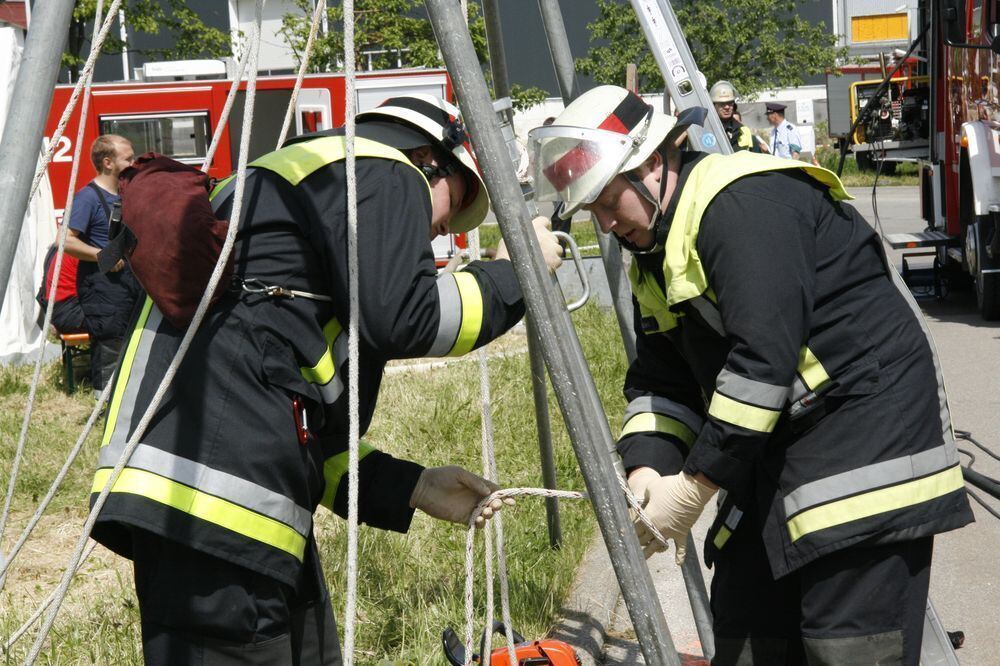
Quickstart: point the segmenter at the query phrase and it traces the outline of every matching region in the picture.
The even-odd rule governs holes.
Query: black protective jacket
[[[627,469],[649,465],[662,473],[701,472],[729,492],[706,546],[709,561],[749,509],[756,512],[773,573],[779,577],[824,554],[858,543],[880,543],[919,537],[959,527],[973,520],[964,491],[943,384],[934,349],[912,297],[886,262],[878,237],[853,207],[832,197],[827,187],[786,160],[744,153],[715,159],[708,170],[698,168],[705,155],[686,154],[678,188],[706,206],[687,248],[707,280],[707,291],[655,313],[636,302],[637,357],[626,377],[625,393],[630,402],[618,447]],[[663,291],[669,282],[663,253],[634,257],[633,287],[639,295]],[[691,229],[692,218],[678,210],[678,193],[665,213],[670,235]],[[744,173],[709,198],[689,189],[727,182],[725,171],[740,163]]]
[[[209,313],[156,416],[111,495],[93,534],[97,540],[122,554],[129,555],[128,527],[140,527],[294,585],[310,533],[313,511],[320,503],[346,516],[347,476],[347,324],[349,315],[345,169],[335,136],[290,146],[259,161],[249,174],[234,255],[237,284]],[[363,434],[372,419],[384,366],[391,359],[462,353],[492,340],[510,328],[523,314],[522,297],[509,261],[475,262],[458,274],[438,276],[429,240],[431,208],[427,180],[398,153],[372,145],[369,158],[360,144],[357,164],[360,303],[360,426]],[[144,411],[183,335],[161,317],[157,308],[148,300],[132,334],[113,396],[93,489],[99,492]],[[413,513],[407,503],[422,468],[361,443],[359,520],[372,526],[407,531]],[[328,296],[333,302],[303,298],[274,297],[240,288],[240,279],[251,289],[265,284]],[[212,200],[220,218],[230,217],[233,187],[225,186]]]

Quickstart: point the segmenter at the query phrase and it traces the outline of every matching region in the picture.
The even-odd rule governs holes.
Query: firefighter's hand
[[[110,272],[117,272],[121,271],[124,267],[125,263],[124,259],[119,259],[117,263],[115,265],[111,270]]]
[[[646,497],[646,489],[653,483],[659,481],[662,477],[657,471],[650,467],[638,467],[631,472],[628,476],[628,487],[641,506],[644,502]],[[636,518],[634,510],[630,508],[630,513],[634,522]]]
[[[458,466],[446,466],[435,468],[427,468],[421,474],[409,502],[410,506],[421,510],[432,517],[466,525],[473,511],[481,500],[500,489],[497,485]],[[486,506],[476,520],[476,527],[482,527],[489,518],[505,504],[514,504],[512,499],[501,500],[497,499]]]
[[[538,216],[533,219],[532,223],[538,244],[550,274],[554,274],[562,262],[563,249],[557,238],[551,233],[551,220],[543,216]],[[497,248],[495,259],[509,259],[509,255],[504,241],[502,239]]]
[[[717,489],[704,484],[682,471],[678,475],[666,476],[649,484],[645,491],[645,513],[664,538],[673,540],[676,548],[675,559],[678,565],[683,563],[686,552],[686,544],[690,530]],[[634,523],[635,529],[646,558],[657,552],[661,552],[666,549],[666,545],[659,542],[654,535],[643,523],[637,519]]]

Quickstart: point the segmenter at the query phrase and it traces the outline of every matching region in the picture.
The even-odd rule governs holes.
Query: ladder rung
[[[893,249],[907,249],[925,247],[952,246],[958,243],[958,239],[940,231],[926,231],[915,233],[905,233],[889,234],[885,235],[885,239]]]

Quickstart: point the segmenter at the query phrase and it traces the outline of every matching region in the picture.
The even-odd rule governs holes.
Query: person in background
[[[734,152],[742,150],[748,150],[752,152],[760,152],[759,145],[754,139],[754,135],[750,129],[742,124],[737,114],[736,92],[734,87],[729,81],[721,80],[713,85],[710,91],[710,98],[721,121]]]
[[[125,262],[121,261],[107,274],[100,273],[97,262],[98,253],[107,245],[109,238],[109,221],[114,205],[120,202],[118,176],[134,161],[134,151],[131,143],[120,135],[100,135],[91,146],[91,160],[98,175],[74,196],[64,252],[79,260],[76,285],[80,306],[83,312],[86,328],[91,337],[91,379],[95,393],[101,392],[114,373],[122,344],[132,312],[142,293],[140,285]]]
[[[767,118],[772,127],[770,146],[770,153],[778,157],[794,159],[799,159],[802,148],[802,140],[795,126],[785,119],[785,113],[786,105],[769,101],[766,105],[766,112]]]
[[[766,142],[764,142],[762,138],[755,133],[751,131],[751,137],[754,144],[755,148],[752,152],[756,152],[764,154],[768,154],[770,151]],[[742,118],[741,114],[738,110],[733,112],[733,117],[737,122],[742,123]]]
[[[56,290],[51,323],[59,334],[88,333],[83,312],[80,306],[76,288],[76,278],[78,266],[78,260],[68,254],[64,254]],[[43,282],[36,295],[36,300],[41,308],[38,319],[39,328],[43,325],[50,290],[52,283],[58,246],[52,245],[47,252],[43,263],[44,269]]]

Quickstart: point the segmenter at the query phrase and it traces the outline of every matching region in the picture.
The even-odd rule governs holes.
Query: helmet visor
[[[642,140],[630,135],[611,131],[580,127],[552,125],[531,130],[528,135],[528,148],[531,161],[536,201],[562,201],[569,205],[579,206],[593,202],[604,188],[618,173]]]

